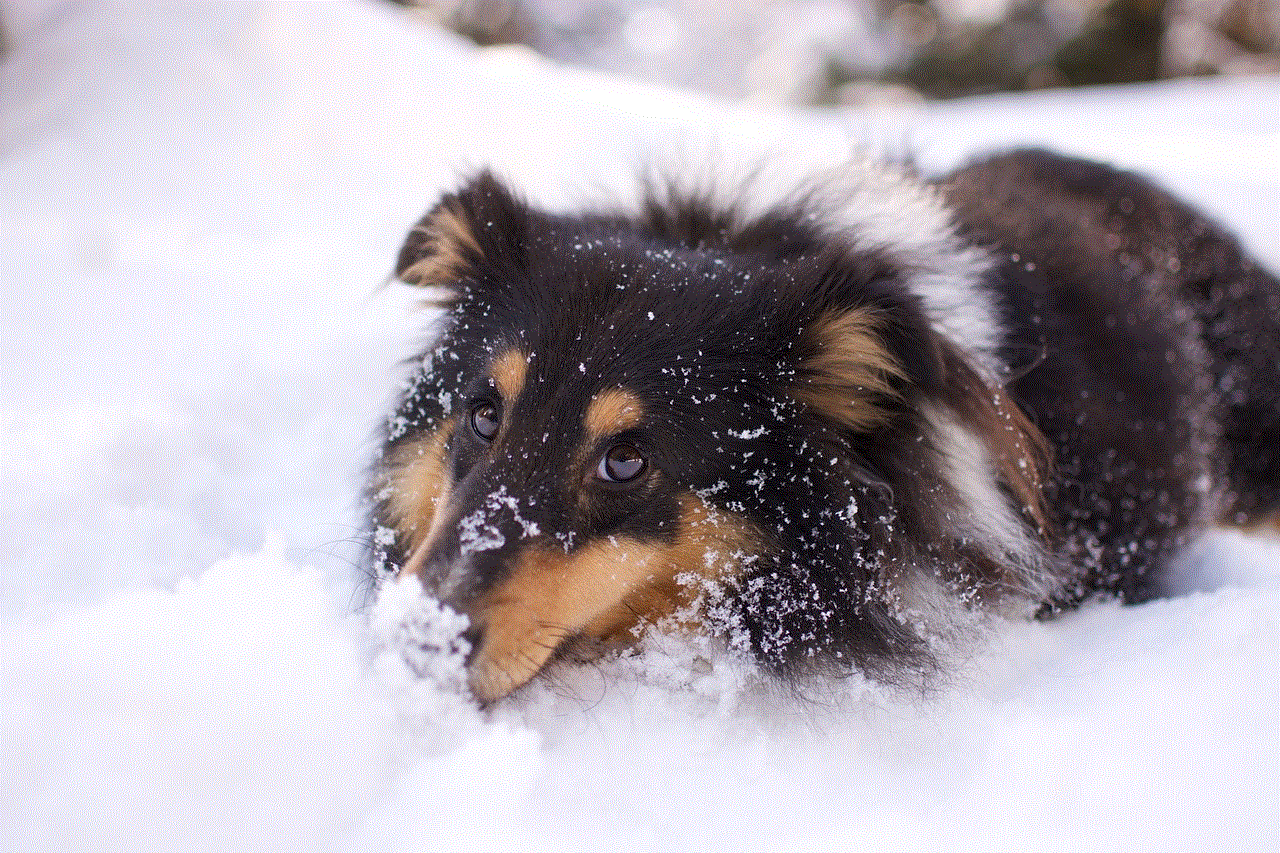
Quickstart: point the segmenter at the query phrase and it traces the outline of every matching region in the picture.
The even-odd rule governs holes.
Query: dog
[[[773,200],[652,181],[637,208],[556,215],[533,207],[486,170],[443,198],[414,226],[398,256],[395,276],[434,295],[441,317],[388,424],[370,486],[372,558],[383,578],[417,577],[425,592],[467,617],[467,685],[481,704],[501,699],[534,678],[549,662],[628,645],[652,623],[711,633],[783,678],[856,671],[893,683],[939,671],[946,639],[972,613],[1046,617],[1100,596],[1135,604],[1166,593],[1170,566],[1194,536],[1212,523],[1265,524],[1280,508],[1280,285],[1221,228],[1140,176],[1039,150],[1015,150],[926,181],[907,163],[853,163]]]

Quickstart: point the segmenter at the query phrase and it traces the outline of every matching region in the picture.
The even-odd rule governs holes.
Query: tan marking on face
[[[394,529],[409,541],[411,558],[402,569],[402,573],[412,573],[410,565],[432,539],[438,516],[437,510],[448,500],[452,484],[447,472],[445,448],[453,432],[454,422],[449,420],[427,436],[398,446],[389,459],[384,477],[385,485],[389,490],[387,513]]]
[[[466,255],[482,256],[483,252],[470,224],[461,212],[446,204],[431,213],[410,232],[408,243],[415,244],[420,257],[399,273],[399,278],[406,283],[425,286],[448,286],[464,274],[470,265]]]
[[[623,537],[607,537],[570,555],[536,548],[525,554],[509,579],[490,593],[474,608],[474,620],[485,627],[484,641],[471,665],[470,685],[477,698],[487,702],[503,697],[535,676],[564,640],[575,636],[608,644],[630,644],[642,626],[691,608],[701,593],[697,579],[724,580],[736,573],[750,555],[756,553],[759,538],[744,521],[713,510],[691,495],[682,502],[680,535],[672,545],[645,544]]]
[[[831,419],[851,429],[861,431],[883,422],[889,414],[877,403],[877,398],[895,395],[890,379],[903,376],[901,368],[884,346],[877,332],[878,321],[874,312],[863,307],[846,311],[827,311],[809,328],[817,343],[817,352],[801,366],[805,376],[794,392],[797,399]]]
[[[584,425],[589,435],[596,440],[636,427],[642,422],[644,411],[641,401],[633,394],[622,389],[609,389],[594,395],[588,406],[584,416]]]
[[[675,617],[675,626],[685,630],[697,630],[701,617],[695,605],[705,591],[705,584],[731,580],[764,549],[762,537],[749,522],[711,506],[695,496],[689,495],[682,498],[680,532],[674,544],[656,549],[653,563],[660,568],[648,583],[637,587],[583,629],[583,634],[619,645],[631,644],[644,626]]]
[[[517,348],[513,348],[504,352],[493,361],[490,370],[490,374],[498,391],[508,404],[516,399],[523,389],[528,367],[528,356]]]
[[[484,626],[484,641],[472,664],[469,679],[474,694],[484,702],[503,697],[529,680],[548,660],[562,640],[578,632],[589,621],[630,589],[650,577],[653,549],[629,539],[617,538],[588,546],[569,556],[561,552],[535,548],[525,553],[509,579],[479,602],[474,619]]]

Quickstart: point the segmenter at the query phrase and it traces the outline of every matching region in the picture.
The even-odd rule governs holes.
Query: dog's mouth
[[[596,636],[585,631],[568,634],[549,649],[545,646],[540,647],[537,654],[519,653],[504,660],[481,656],[483,631],[469,631],[463,636],[472,646],[473,651],[466,659],[467,685],[473,696],[482,706],[486,706],[517,691],[559,663],[584,664],[596,661],[610,654],[619,652],[635,641],[635,634],[628,630],[624,636]]]
[[[435,546],[421,545],[401,571],[419,577],[427,593],[470,620],[460,639],[465,640],[465,680],[473,696],[484,705],[502,699],[534,679],[555,659],[590,660],[612,649],[633,645],[643,627],[692,608],[700,592],[699,577],[718,584],[741,569],[738,555],[753,553],[757,535],[752,528],[689,497],[680,503],[675,536],[645,540],[618,534],[591,539],[571,551],[545,539],[522,538],[510,529],[499,548],[461,553],[448,538]]]
[[[637,615],[625,605],[632,594],[652,582],[653,548],[614,537],[613,541],[590,546],[570,555],[559,548],[549,548],[539,544],[450,558],[413,556],[405,570],[426,578],[426,591],[470,621],[460,638],[468,649],[465,658],[466,683],[476,699],[485,704],[504,698],[536,677],[550,661],[567,648],[587,645],[633,624]]]
[[[472,646],[466,660],[467,686],[476,700],[485,705],[504,698],[533,680],[566,645],[572,642],[573,635],[534,625],[502,625],[492,630],[477,626],[468,629],[462,637]]]
[[[586,659],[577,649],[593,646],[582,634],[551,630],[514,632],[518,623],[511,621],[494,629],[486,629],[483,619],[477,622],[460,610],[428,593],[421,601],[421,605],[396,618],[395,634],[387,639],[402,647],[404,660],[415,675],[435,682],[444,689],[469,692],[483,707],[503,698],[530,682],[552,661],[559,658]]]
[[[559,588],[551,578],[541,577],[535,582],[519,583],[518,576],[492,587],[484,583],[474,561],[464,558],[421,566],[411,563],[407,568],[420,570],[427,578],[427,594],[437,598],[448,608],[466,617],[467,625],[458,638],[458,646],[463,650],[466,685],[475,698],[483,705],[502,699],[532,680],[565,644],[581,633],[580,624],[564,625],[557,620],[573,619],[576,614],[562,604],[554,593]]]

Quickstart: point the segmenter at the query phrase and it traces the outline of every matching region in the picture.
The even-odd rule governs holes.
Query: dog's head
[[[896,517],[884,467],[914,465],[912,451],[887,456],[880,448],[920,439],[900,414],[923,389],[943,389],[949,358],[891,260],[825,242],[786,210],[745,223],[697,202],[651,204],[641,217],[550,215],[527,206],[486,173],[430,210],[412,232],[399,257],[397,277],[436,290],[444,311],[439,332],[390,426],[375,490],[378,522],[395,533],[390,562],[471,620],[469,682],[480,700],[498,699],[528,681],[556,654],[580,645],[625,640],[644,622],[671,615],[703,620],[690,606],[706,590],[717,590],[737,603],[728,616],[762,660],[782,665],[838,636],[851,653],[870,658],[905,654],[916,640],[870,591],[878,580],[869,527],[913,523]]]

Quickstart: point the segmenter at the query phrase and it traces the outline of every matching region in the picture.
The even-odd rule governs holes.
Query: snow
[[[0,70],[0,454],[0,762],[0,841],[5,851],[167,850],[374,851],[620,848],[639,850],[1274,850],[1280,838],[1280,542],[1233,533],[1212,534],[1187,561],[1184,596],[1131,608],[1095,605],[1052,623],[1003,623],[950,683],[929,696],[896,694],[859,679],[788,697],[713,649],[656,637],[642,656],[570,670],[486,715],[446,689],[461,651],[436,637],[446,657],[414,662],[398,654],[397,631],[428,632],[441,623],[407,587],[383,598],[371,614],[356,613],[360,491],[376,433],[426,325],[408,288],[384,285],[402,235],[438,193],[469,168],[489,163],[550,206],[629,192],[637,169],[669,157],[739,169],[779,153],[796,172],[834,163],[858,144],[918,150],[926,168],[940,169],[990,148],[1032,141],[1148,171],[1237,230],[1255,255],[1280,268],[1280,85],[1274,80],[1207,81],[999,98],[872,112],[770,112],[549,65],[518,51],[479,51],[379,4],[164,5],[17,2],[2,11],[14,50]]]

